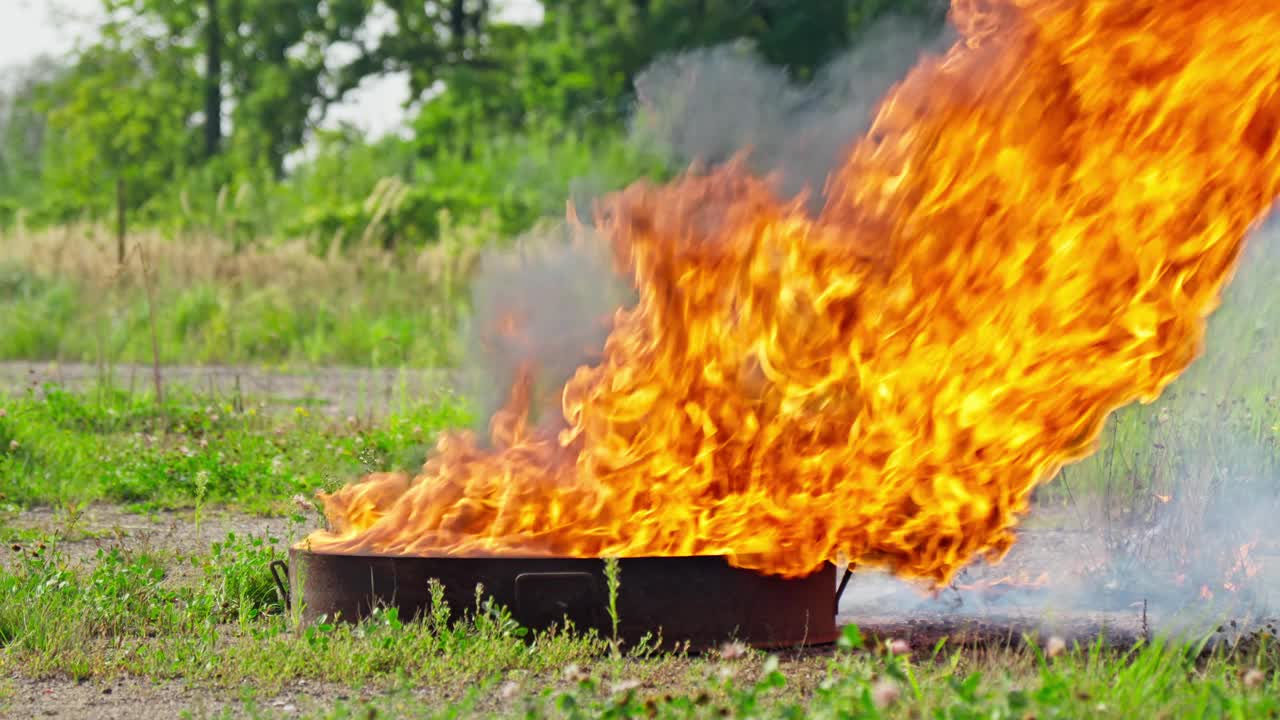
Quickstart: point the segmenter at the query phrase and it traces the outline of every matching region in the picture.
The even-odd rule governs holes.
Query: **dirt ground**
[[[119,506],[95,505],[85,510],[82,515],[73,518],[61,509],[38,508],[0,519],[0,526],[19,531],[35,531],[60,537],[59,549],[74,563],[90,563],[100,551],[115,547],[165,557],[184,557],[209,551],[213,543],[225,540],[231,531],[242,537],[268,535],[288,541],[299,538],[309,529],[297,527],[284,518],[267,518],[212,509],[203,511],[198,527],[192,511],[163,511],[145,515],[131,512]],[[175,569],[182,571],[192,570],[188,564],[175,564]],[[6,562],[7,553],[0,554],[0,563]]]
[[[318,368],[282,371],[244,366],[163,366],[161,370],[162,387],[179,387],[213,397],[230,399],[237,396],[263,403],[266,408],[287,411],[301,405],[337,417],[382,417],[398,408],[400,402],[429,397],[442,389],[456,386],[457,380],[450,371],[415,369]],[[91,388],[105,377],[110,377],[119,388],[149,391],[154,388],[153,368],[142,365],[118,365],[108,368],[87,364],[0,362],[0,388],[9,393],[21,393],[28,389],[38,393],[49,382],[71,390]]]
[[[1085,585],[1066,572],[1064,558],[1086,559],[1096,549],[1096,538],[1086,530],[1066,528],[1051,520],[1024,532],[1013,552],[998,567],[978,564],[963,572],[955,587],[935,594],[876,572],[855,573],[840,602],[839,623],[856,623],[870,640],[904,639],[927,656],[943,637],[950,648],[963,645],[1002,649],[1024,646],[1027,635],[1043,639],[1056,634],[1070,641],[1090,642],[1103,632],[1116,645],[1128,645],[1148,634],[1191,628],[1200,633],[1214,623],[1202,619],[1195,627],[1153,605],[1145,610],[1141,603],[1107,602],[1095,585]],[[153,682],[134,678],[81,682],[70,679],[29,680],[12,675],[0,683],[0,717],[125,718],[240,717],[250,704],[267,717],[283,717],[332,707],[336,701],[359,696],[358,690],[298,682],[269,694],[246,696],[169,681]],[[73,520],[60,511],[40,509],[5,518],[2,524],[12,529],[51,532],[65,538],[61,546],[75,561],[90,562],[99,548],[121,547],[173,557],[205,552],[230,531],[242,534],[274,534],[286,540],[298,539],[311,529],[277,518],[264,518],[225,512],[206,512],[197,532],[191,512],[163,512],[142,516],[114,506],[94,506]],[[1043,586],[1018,582],[981,590],[982,585],[1003,577],[1034,578],[1047,569],[1059,577]]]
[[[250,706],[263,715],[280,717],[324,711],[343,699],[361,699],[360,693],[344,688],[300,680],[279,692],[264,696],[238,696],[229,692],[188,686],[178,682],[152,682],[144,679],[123,678],[106,681],[40,680],[17,679],[6,681],[5,700],[0,700],[0,718],[92,718],[96,720],[140,720],[176,718],[243,717]]]

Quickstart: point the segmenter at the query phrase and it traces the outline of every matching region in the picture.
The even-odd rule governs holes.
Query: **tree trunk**
[[[449,19],[451,45],[457,55],[456,62],[462,62],[465,48],[467,31],[469,26],[465,5],[465,0],[453,0],[450,10]]]
[[[221,117],[222,113],[222,62],[223,38],[219,18],[219,0],[206,0],[207,17],[206,22],[206,68],[204,113],[205,111],[205,153],[207,158],[211,158],[219,154],[222,137]]]
[[[127,229],[127,202],[125,181],[117,177],[116,184],[116,197],[117,225],[116,229],[117,249],[117,258],[118,266],[123,267],[126,259]]]

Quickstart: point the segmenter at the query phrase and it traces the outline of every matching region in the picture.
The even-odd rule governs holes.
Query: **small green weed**
[[[230,532],[224,541],[214,543],[210,554],[203,562],[205,588],[221,618],[247,624],[269,614],[280,614],[283,609],[269,570],[270,562],[285,557],[280,538],[253,536],[242,538]]]
[[[612,639],[616,652],[618,641],[619,616],[617,606],[617,600],[621,582],[621,572],[619,560],[613,557],[604,559],[604,574],[606,579],[608,598],[607,611],[611,621],[612,631]]]

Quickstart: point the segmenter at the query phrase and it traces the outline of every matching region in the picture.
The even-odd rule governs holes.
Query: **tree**
[[[116,176],[129,181],[131,200],[140,207],[179,181],[188,195],[212,196],[229,181],[282,180],[286,159],[308,141],[327,108],[372,76],[397,72],[408,74],[413,101],[422,105],[414,123],[413,157],[400,164],[407,174],[431,170],[423,165],[486,162],[495,137],[527,136],[543,143],[614,138],[634,107],[632,81],[657,58],[689,49],[743,40],[796,79],[806,81],[835,54],[854,42],[869,20],[892,11],[937,21],[940,0],[543,0],[545,21],[534,28],[496,22],[492,0],[102,0],[106,18],[98,41],[82,49],[64,72],[37,93],[50,115],[39,166],[62,214],[107,208]],[[0,150],[0,172],[12,173],[14,153]]]
[[[107,32],[99,43],[82,51],[67,71],[41,90],[41,106],[48,111],[49,135],[43,149],[43,180],[50,212],[57,218],[66,218],[85,212],[104,213],[111,209],[115,180],[126,180],[135,208],[199,161],[191,120],[198,109],[198,79],[190,73],[191,51],[163,40],[123,38]]]
[[[386,11],[389,30],[360,44],[358,58],[345,68],[340,90],[353,87],[371,75],[402,72],[409,77],[411,100],[426,100],[415,125],[422,153],[428,156],[445,149],[458,149],[465,155],[484,134],[498,128],[516,125],[524,109],[513,89],[519,53],[528,36],[527,28],[493,23],[494,5],[488,0],[384,0],[379,6]]]
[[[327,105],[341,98],[344,89],[339,81],[350,74],[329,68],[328,50],[336,43],[353,41],[374,4],[374,0],[301,0],[285,3],[274,0],[103,0],[107,16],[106,32],[118,37],[158,43],[163,37],[175,55],[188,55],[186,69],[200,80],[201,116],[204,156],[211,159],[228,150],[237,154],[237,164],[260,165],[279,177],[286,156],[301,145]],[[223,120],[230,118],[230,134],[223,135]]]
[[[41,171],[41,158],[48,130],[47,116],[37,107],[40,90],[66,69],[52,58],[38,58],[27,65],[8,71],[8,83],[0,87],[0,205],[12,206],[33,200],[38,194]],[[0,222],[9,213],[0,206]]]
[[[228,82],[234,106],[231,112],[233,148],[239,165],[248,165],[263,159],[267,168],[278,177],[282,174],[285,157],[302,145],[328,105],[341,99],[354,85],[346,86],[340,81],[350,75],[341,68],[329,69],[329,50],[334,44],[354,42],[373,5],[372,0],[307,0],[285,3],[268,0],[219,0],[228,5],[227,56]]]

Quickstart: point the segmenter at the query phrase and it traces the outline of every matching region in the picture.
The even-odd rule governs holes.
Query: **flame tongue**
[[[735,165],[663,187],[635,186],[604,204],[599,222],[639,288],[639,304],[618,315],[599,366],[580,369],[563,391],[566,430],[529,429],[522,419],[528,391],[518,382],[511,405],[494,420],[496,450],[482,452],[468,434],[449,434],[412,484],[376,479],[324,497],[333,530],[309,537],[312,549],[406,554],[729,555],[737,564],[785,575],[803,574],[828,561],[874,564],[943,583],[978,554],[1003,555],[1033,487],[1090,449],[1108,412],[1135,399],[1153,399],[1197,355],[1204,325],[1252,224],[1280,191],[1277,151],[1280,8],[1250,0],[955,0],[952,16],[964,39],[942,58],[926,59],[885,99],[868,135],[857,141],[829,185],[827,209],[814,219]]]

